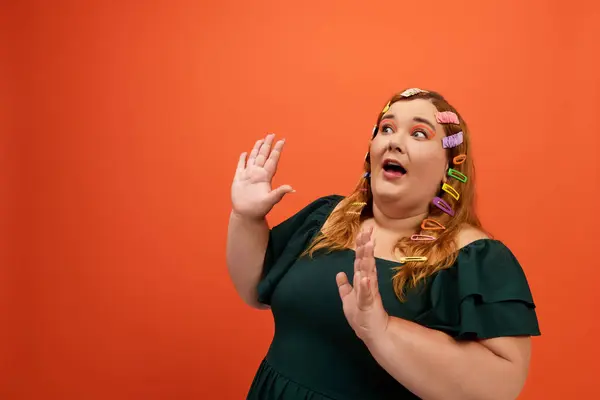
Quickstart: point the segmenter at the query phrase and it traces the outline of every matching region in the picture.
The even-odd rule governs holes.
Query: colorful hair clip
[[[370,176],[370,172],[366,172],[363,176],[365,178],[369,178]]]
[[[417,88],[411,88],[406,90],[400,94],[403,97],[410,97],[420,93],[428,93],[427,91]]]
[[[454,211],[451,207],[446,201],[438,197],[434,197],[432,201],[432,203],[440,209],[447,214],[454,217],[455,213]]]
[[[461,154],[459,155],[454,157],[453,162],[453,164],[458,165],[459,165],[465,162],[466,158],[467,158],[466,154]]]
[[[424,230],[444,230],[446,229],[442,224],[435,220],[431,219],[424,219],[420,227]]]
[[[358,191],[362,192],[366,192],[369,190],[366,188],[359,188]]]
[[[466,183],[468,179],[467,176],[456,170],[452,168],[449,168],[448,171],[448,175],[464,183]]]
[[[427,261],[427,257],[421,256],[412,256],[410,257],[401,257],[400,259],[400,263],[415,262],[423,262]]]
[[[372,131],[372,135],[373,137],[376,136],[378,130],[378,126],[376,125],[375,124]]]
[[[348,211],[345,213],[350,214],[356,215],[360,215],[362,214],[361,212],[353,211]]]
[[[354,202],[350,205],[357,206],[363,206],[367,204],[366,202]]]
[[[463,132],[461,131],[457,133],[450,136],[447,136],[443,138],[443,148],[451,148],[456,147],[463,143]]]
[[[413,234],[411,237],[411,240],[416,241],[431,241],[436,240],[436,238],[432,236],[428,235],[417,234]]]
[[[446,183],[445,182],[442,186],[442,190],[443,190],[446,192],[456,200],[459,200],[460,194],[450,185]]]
[[[386,113],[390,108],[391,101],[390,103],[389,101],[386,106],[383,109],[381,113],[382,114]]]
[[[453,112],[449,111],[444,111],[442,112],[437,112],[436,115],[436,120],[438,123],[445,124],[459,124],[459,120],[457,115]]]

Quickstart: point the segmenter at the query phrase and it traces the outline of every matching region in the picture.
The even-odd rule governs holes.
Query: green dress
[[[252,383],[247,400],[312,400],[335,399],[345,400],[414,399],[418,398],[393,378],[375,361],[362,341],[357,337],[344,316],[335,277],[338,272],[344,271],[352,282],[354,250],[319,252],[312,258],[298,256],[304,251],[342,197],[333,195],[318,199],[287,220],[272,229],[265,259],[263,277],[258,287],[259,301],[270,306],[274,317],[275,331],[272,343]],[[486,239],[476,241],[461,249],[454,265],[435,274],[416,290],[409,290],[406,301],[401,303],[395,295],[391,282],[397,263],[382,259],[376,259],[379,287],[384,306],[389,315],[408,320],[446,333],[459,340],[481,339],[505,336],[540,334],[533,299],[523,270],[509,249],[497,240]]]

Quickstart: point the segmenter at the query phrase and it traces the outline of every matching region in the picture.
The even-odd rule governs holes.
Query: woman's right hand
[[[264,218],[272,208],[276,204],[288,193],[293,191],[292,187],[288,185],[281,186],[273,190],[271,186],[272,179],[276,172],[280,155],[284,145],[284,140],[280,140],[272,147],[275,134],[268,134],[265,139],[258,140],[246,161],[247,153],[241,153],[231,190],[233,212],[239,216],[256,219]]]

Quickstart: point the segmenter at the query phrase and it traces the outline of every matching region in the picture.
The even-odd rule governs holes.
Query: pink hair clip
[[[430,235],[414,234],[411,236],[411,240],[416,241],[431,241],[436,240],[436,238]]]
[[[459,120],[457,115],[454,113],[450,111],[443,111],[445,112],[440,112],[436,113],[436,120],[438,123],[445,124],[459,124]]]
[[[451,136],[444,137],[442,141],[443,147],[444,148],[451,148],[456,147],[463,143],[464,138],[463,137],[463,132],[461,131]]]
[[[417,88],[411,88],[406,90],[400,94],[403,97],[410,97],[420,93],[428,93],[427,91]]]
[[[362,192],[366,192],[369,190],[366,188],[361,188],[359,189],[358,190],[358,191]]]

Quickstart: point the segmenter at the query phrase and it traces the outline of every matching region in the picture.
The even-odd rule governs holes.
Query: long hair
[[[448,203],[454,211],[454,216],[448,215],[430,202],[427,219],[432,219],[446,229],[434,229],[437,225],[428,223],[420,228],[418,234],[436,237],[434,241],[419,241],[403,238],[396,243],[395,248],[407,256],[427,256],[427,262],[408,262],[396,268],[393,280],[394,291],[400,300],[405,300],[405,288],[414,288],[423,280],[435,273],[453,265],[457,257],[457,249],[456,239],[461,227],[468,225],[481,229],[481,224],[475,212],[475,170],[470,151],[470,137],[467,125],[456,109],[447,102],[440,94],[429,91],[416,94],[407,98],[398,94],[392,97],[389,104],[401,101],[410,101],[419,98],[429,100],[439,112],[450,111],[458,116],[460,124],[442,124],[446,137],[463,131],[463,143],[456,147],[446,149],[449,167],[468,177],[466,183],[452,177],[448,177],[448,183],[460,194],[458,202],[440,187],[438,196]],[[347,249],[352,247],[362,221],[373,216],[372,206],[373,200],[369,177],[362,177],[351,194],[343,199],[329,217],[322,229],[303,254],[311,256],[318,250],[334,251]],[[371,173],[370,157],[367,156],[364,165],[365,172]],[[380,112],[376,125],[378,127],[384,112]]]

